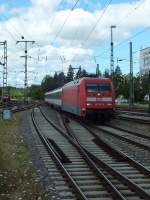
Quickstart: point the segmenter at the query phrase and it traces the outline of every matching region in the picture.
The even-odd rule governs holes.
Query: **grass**
[[[16,114],[10,121],[4,121],[0,118],[0,199],[3,200],[11,199],[14,200],[35,200],[37,199],[44,200],[48,199],[47,194],[44,192],[34,171],[28,150],[26,145],[24,144],[22,139],[20,135],[20,128],[19,126],[21,122],[20,119],[20,114]]]

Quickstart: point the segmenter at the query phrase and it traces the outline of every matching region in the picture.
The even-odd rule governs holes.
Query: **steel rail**
[[[148,120],[141,119],[128,117],[124,116],[117,115],[117,117],[115,114],[115,118],[120,120],[124,120],[136,122],[139,122],[143,124],[150,124],[150,121]]]
[[[125,114],[133,116],[135,116],[133,115],[137,116],[150,117],[150,114],[145,112],[139,112],[135,111],[123,110],[116,109],[116,113],[119,114]]]
[[[90,152],[84,147],[82,145],[77,138],[73,133],[70,127],[65,124],[65,128],[66,127],[68,131],[77,142],[81,148],[83,148],[93,161],[94,161],[98,164],[105,169],[114,176],[116,177],[125,184],[129,185],[131,189],[132,189],[140,196],[146,200],[149,200],[150,198],[150,194],[148,193],[140,187],[135,183],[120,173],[118,172],[106,163],[99,158],[98,158],[93,154]],[[134,162],[130,160],[130,161],[132,164],[132,165],[134,164],[134,168],[136,164],[137,165],[139,166],[136,166],[136,168],[140,169],[142,172],[144,169],[144,174],[145,174],[150,177],[150,175],[149,171],[142,166],[135,162],[135,164]],[[127,160],[127,158],[123,156],[121,159],[126,160]],[[121,157],[121,153],[120,156],[119,153],[116,152],[117,154],[118,155]],[[99,138],[98,137],[95,139],[99,141]],[[112,147],[111,150],[114,150]],[[101,148],[101,145],[100,146]]]
[[[134,135],[142,138],[150,140],[150,136],[144,135],[140,133],[139,133],[129,130],[119,127],[116,126],[111,124],[105,123],[107,126],[121,131],[125,131],[126,132]]]
[[[146,145],[133,140],[125,137],[111,132],[111,131],[103,129],[103,128],[98,127],[94,126],[93,128],[99,130],[99,131],[103,131],[109,135],[111,135],[119,139],[134,145],[136,145],[136,146],[148,151],[150,151],[150,146],[148,146]]]
[[[46,115],[45,115],[41,109],[40,109],[43,116],[47,121],[48,122],[57,130],[65,136],[71,144],[75,146],[84,158],[89,166],[96,174],[100,179],[101,180],[103,180],[103,183],[107,190],[111,193],[113,198],[120,200],[126,200],[126,199],[117,189],[111,182],[104,174],[96,165],[88,155],[84,149],[79,144],[73,136],[72,134],[68,132],[68,134],[56,126],[53,122],[48,119]],[[72,135],[72,137],[70,136]]]
[[[87,199],[81,190],[76,183],[72,178],[63,165],[56,154],[46,138],[43,136],[35,120],[34,115],[34,110],[32,110],[31,114],[31,118],[36,131],[37,131],[38,134],[41,140],[48,151],[52,157],[54,161],[57,165],[60,170],[61,168],[61,171],[65,176],[71,186],[72,186],[73,190],[75,193],[77,197],[78,198],[82,200],[87,200]]]
[[[150,171],[149,169],[145,167],[141,164],[132,158],[128,156],[124,153],[114,148],[99,136],[92,130],[91,131],[90,127],[87,126],[83,124],[81,125],[83,126],[94,136],[96,140],[95,141],[96,143],[101,145],[101,147],[103,147],[111,154],[119,158],[120,159],[125,159],[123,160],[127,161],[133,166],[139,170],[146,175],[148,175],[150,178]]]
[[[138,195],[146,200],[149,200],[150,198],[150,194],[148,193],[140,187],[135,183],[133,182],[125,176],[123,175],[119,172],[118,172],[110,166],[100,159],[98,158],[94,155],[88,151],[86,150],[87,153],[91,158],[96,163],[100,166],[104,168],[114,176],[118,178],[119,180],[125,184],[126,184],[138,194]]]

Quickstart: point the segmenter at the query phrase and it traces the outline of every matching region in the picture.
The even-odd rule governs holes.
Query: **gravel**
[[[37,174],[37,180],[39,179],[43,186],[49,200],[54,199],[52,200],[56,200],[60,199],[59,195],[55,187],[55,183],[54,182],[49,175],[48,169],[47,166],[46,166],[38,146],[42,146],[41,140],[39,138],[37,134],[32,125],[30,114],[30,111],[25,111],[23,112],[22,113],[22,122],[21,131],[24,143],[28,146],[31,156],[32,162]],[[46,150],[45,152],[45,154],[46,152],[48,157],[49,155]]]

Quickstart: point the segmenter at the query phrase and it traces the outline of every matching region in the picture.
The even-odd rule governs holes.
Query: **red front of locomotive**
[[[91,116],[103,115],[108,116],[108,117],[112,115],[115,108],[115,98],[114,91],[112,83],[110,79],[98,78],[90,78],[86,77],[78,80],[75,80],[63,86],[62,93],[62,110],[69,112],[82,117]]]
[[[80,86],[80,98],[81,112],[81,116],[94,115],[96,114],[101,115],[108,115],[108,117],[112,115],[115,109],[115,96],[114,92],[113,85],[110,79],[98,78],[85,78],[81,81]]]

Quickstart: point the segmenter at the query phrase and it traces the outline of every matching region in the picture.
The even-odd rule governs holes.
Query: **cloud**
[[[31,6],[24,8],[8,8],[8,14],[11,14],[11,17],[0,22],[0,28],[1,42],[7,38],[9,51],[8,64],[9,69],[18,70],[24,70],[24,60],[18,56],[25,54],[24,53],[24,48],[23,44],[16,45],[16,40],[21,40],[22,35],[28,40],[34,40],[37,42],[33,46],[29,43],[29,55],[33,58],[29,58],[29,72],[32,66],[32,71],[40,73],[38,80],[39,84],[44,74],[45,74],[52,69],[61,70],[62,66],[60,56],[64,56],[66,60],[63,64],[64,70],[66,71],[69,64],[75,62],[78,66],[80,61],[88,70],[89,63],[84,64],[83,60],[90,60],[89,57],[94,55],[94,48],[99,46],[110,37],[110,26],[113,24],[117,25],[114,36],[116,41],[127,39],[132,35],[132,31],[141,28],[150,26],[150,4],[149,0],[142,0],[129,3],[121,3],[111,4],[95,28],[94,25],[103,13],[104,12],[104,8],[100,6],[91,11],[85,9],[80,3],[80,6],[72,11],[68,9],[58,9],[61,3],[63,7],[63,2],[70,3],[76,2],[73,0],[68,0],[64,1],[58,0],[31,0]],[[0,13],[3,13],[7,6],[4,5],[0,7]],[[18,78],[22,78],[23,74],[18,74]],[[90,2],[85,0],[85,4]],[[28,77],[33,77],[30,73]],[[10,78],[10,84],[13,79]],[[41,60],[37,60],[39,56]],[[94,61],[86,61],[90,63]],[[45,59],[47,55],[48,60]],[[2,55],[0,51],[0,57]],[[62,25],[66,22],[64,26]]]

